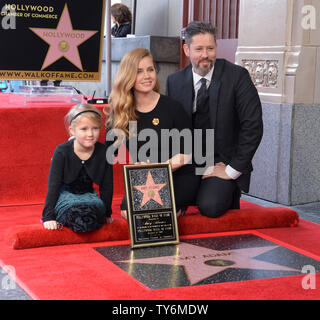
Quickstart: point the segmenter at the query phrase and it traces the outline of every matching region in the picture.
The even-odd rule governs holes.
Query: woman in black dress
[[[148,49],[138,48],[127,53],[122,59],[109,99],[109,109],[104,110],[108,115],[106,127],[117,131],[118,144],[123,142],[130,147],[130,139],[137,139],[137,150],[129,150],[134,162],[150,162],[154,163],[169,162],[172,168],[175,197],[178,217],[186,206],[193,204],[200,177],[194,174],[194,167],[190,164],[192,151],[192,121],[179,102],[159,93],[159,85],[154,60]],[[151,135],[144,140],[139,139],[139,134],[146,129],[150,130]],[[166,134],[175,128],[176,133],[173,138],[167,143]],[[121,206],[123,216],[126,216],[126,205],[124,200]],[[156,136],[156,140],[149,141],[151,136]],[[107,141],[107,145],[113,142]],[[136,128],[134,133],[132,128]],[[184,139],[179,138],[184,135]]]

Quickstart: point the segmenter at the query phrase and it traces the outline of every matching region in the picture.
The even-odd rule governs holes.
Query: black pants
[[[194,170],[189,171],[187,172],[178,170],[173,173],[174,192],[175,196],[176,209],[177,213],[182,207],[188,206],[192,206],[196,204],[197,193],[201,180],[201,176],[194,175]]]
[[[241,192],[234,180],[226,180],[216,177],[209,177],[211,178],[202,179],[200,183],[199,188],[197,195],[196,204],[199,210],[202,214],[206,216],[215,218],[220,216],[230,209],[240,209],[240,202]]]

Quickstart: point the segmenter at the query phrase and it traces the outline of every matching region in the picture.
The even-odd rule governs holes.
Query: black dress
[[[139,140],[136,136],[129,139],[136,139],[137,150],[130,148],[130,141],[126,141],[126,145],[134,162],[147,162],[148,159],[151,163],[160,163],[168,160],[178,153],[184,154],[188,154],[192,152],[192,141],[182,139],[178,140],[170,140],[168,144],[163,142],[167,140],[165,131],[176,129],[180,132],[186,128],[192,138],[192,120],[184,110],[180,103],[164,95],[160,95],[159,101],[153,110],[145,113],[136,111],[137,119],[137,133]],[[194,174],[194,165],[190,164],[186,164],[177,170],[173,172],[173,180],[176,206],[177,212],[182,206],[194,205],[197,190],[201,177]],[[147,129],[152,129],[150,132],[155,139],[148,137],[148,131],[144,131],[146,134],[146,139],[140,140],[142,135],[142,131]],[[121,205],[121,210],[126,210],[126,203],[124,198]],[[144,150],[147,152],[140,152]]]
[[[70,184],[62,186],[58,200],[55,207],[56,221],[76,232],[87,232],[98,229],[104,224],[106,217],[106,209],[104,204],[100,197],[97,194],[93,187],[93,183],[89,176],[86,172],[84,166],[80,172],[78,178]]]

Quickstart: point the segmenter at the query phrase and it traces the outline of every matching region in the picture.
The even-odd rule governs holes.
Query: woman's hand
[[[151,163],[150,160],[147,160],[147,162],[139,162],[133,163],[136,165],[141,165],[150,164]]]
[[[175,171],[184,165],[189,163],[192,157],[192,154],[187,155],[185,154],[177,154],[174,156],[166,162],[170,163],[173,173]]]
[[[43,225],[45,229],[52,230],[56,230],[61,229],[62,225],[56,221],[54,220],[51,220],[44,222]]]

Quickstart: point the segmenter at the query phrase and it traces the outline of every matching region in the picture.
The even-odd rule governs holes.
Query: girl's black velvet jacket
[[[92,182],[98,185],[100,197],[104,203],[106,208],[106,217],[111,215],[112,212],[111,207],[113,191],[113,169],[112,164],[109,164],[106,159],[106,146],[98,141],[95,145],[95,148],[93,153],[89,159],[85,161],[81,160],[74,152],[73,144],[75,140],[70,140],[61,144],[56,148],[51,161],[48,183],[48,188],[43,211],[43,222],[50,220],[55,220],[55,206],[59,196],[61,188],[64,184],[68,185],[77,179],[82,168],[84,167]]]

